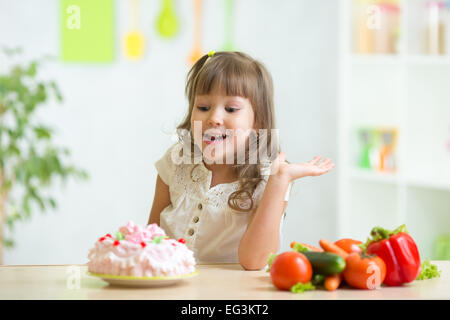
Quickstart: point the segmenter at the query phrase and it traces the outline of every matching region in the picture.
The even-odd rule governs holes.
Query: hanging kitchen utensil
[[[223,50],[226,51],[235,51],[235,48],[232,41],[233,27],[233,22],[234,4],[234,0],[224,0],[224,9],[225,31],[225,40],[223,46]]]
[[[130,0],[130,31],[126,34],[125,39],[125,55],[127,59],[133,60],[137,60],[143,57],[144,50],[145,44],[145,40],[144,36],[138,29],[138,11],[139,7],[138,0]]]
[[[173,4],[173,0],[162,0],[161,5],[161,11],[158,18],[156,22],[156,28],[159,35],[165,38],[170,38],[175,36],[178,30],[179,23],[175,12]]]
[[[193,0],[194,6],[194,41],[193,46],[189,55],[188,60],[189,64],[192,65],[199,59],[203,56],[203,53],[201,47],[201,31],[202,9],[202,0]]]

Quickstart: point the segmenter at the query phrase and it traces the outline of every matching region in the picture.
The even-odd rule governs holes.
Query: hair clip
[[[212,57],[215,53],[216,52],[212,50],[208,52],[208,57]]]

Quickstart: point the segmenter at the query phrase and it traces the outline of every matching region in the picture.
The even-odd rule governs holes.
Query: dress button
[[[188,233],[190,237],[191,236],[194,234],[194,230],[193,229],[189,229]]]
[[[199,217],[197,216],[195,216],[193,220],[194,223],[197,223],[199,221]]]
[[[198,205],[198,209],[201,210],[202,210],[202,205],[200,202]]]

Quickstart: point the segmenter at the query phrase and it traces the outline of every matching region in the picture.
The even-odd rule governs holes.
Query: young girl
[[[272,78],[264,66],[244,53],[236,52],[211,52],[197,61],[188,73],[186,90],[189,106],[186,117],[178,127],[179,141],[170,147],[162,158],[154,164],[158,172],[154,199],[148,223],[158,223],[171,238],[180,239],[192,250],[198,263],[240,263],[245,270],[260,270],[266,265],[269,254],[278,252],[280,237],[280,229],[287,203],[291,182],[302,177],[323,175],[335,166],[330,159],[321,160],[319,155],[308,162],[291,164],[286,161],[285,153],[280,151],[274,134],[275,122]],[[255,149],[259,156],[255,162]]]

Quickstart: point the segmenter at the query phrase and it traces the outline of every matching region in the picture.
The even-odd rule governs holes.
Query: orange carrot
[[[327,252],[329,252],[337,254],[343,258],[345,259],[347,258],[349,254],[347,252],[328,240],[324,239],[321,239],[319,242],[320,246]]]
[[[321,248],[319,248],[315,246],[309,244],[303,243],[299,243],[300,244],[305,247],[306,247],[312,251],[317,252],[323,252],[325,251]],[[293,248],[295,243],[297,243],[299,242],[294,241],[292,243],[291,241],[290,247]]]
[[[325,290],[329,291],[333,291],[337,289],[341,283],[343,278],[342,272],[341,274],[337,274],[331,275],[325,277],[324,286]]]

